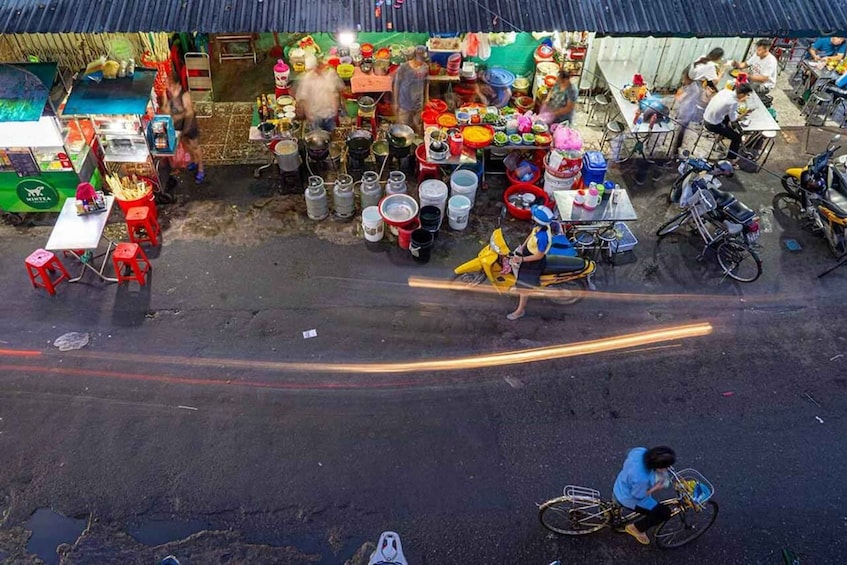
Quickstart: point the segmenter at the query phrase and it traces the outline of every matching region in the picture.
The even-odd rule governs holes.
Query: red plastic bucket
[[[419,219],[415,218],[414,220],[407,224],[398,228],[398,245],[403,249],[409,249],[412,234],[415,230],[420,229],[421,225]]]
[[[150,209],[150,214],[154,220],[158,221],[158,215],[152,183],[144,179],[148,186],[148,192],[141,198],[134,200],[123,200],[115,197],[115,200],[125,216],[132,207],[146,207]]]

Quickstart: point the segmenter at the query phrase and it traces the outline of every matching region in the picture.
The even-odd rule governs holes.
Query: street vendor
[[[765,99],[766,95],[769,99],[769,92],[775,87],[778,73],[778,62],[775,56],[770,53],[771,42],[767,40],[759,40],[756,44],[756,48],[754,54],[745,62],[734,62],[733,67],[739,69],[749,69],[749,74],[748,79],[755,92],[761,97],[765,106],[770,106]]]
[[[332,132],[335,128],[339,109],[342,102],[341,94],[345,86],[335,71],[328,66],[325,61],[319,59],[315,68],[303,75],[295,86],[295,93],[297,104],[297,112],[308,120],[314,129],[321,129]]]
[[[549,92],[540,111],[540,118],[549,124],[554,123],[567,122],[572,125],[574,121],[576,104],[579,94],[577,87],[570,80],[571,77],[569,72],[565,70],[561,70],[558,75],[557,82]]]
[[[421,114],[424,102],[424,93],[428,71],[426,63],[427,52],[425,46],[416,46],[413,58],[399,66],[395,74],[393,82],[393,97],[396,117],[399,123],[409,125],[415,132],[420,133],[422,125]]]

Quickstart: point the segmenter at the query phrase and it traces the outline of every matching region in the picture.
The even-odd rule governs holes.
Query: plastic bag
[[[178,143],[176,150],[174,154],[171,158],[171,165],[173,169],[182,169],[186,167],[190,161],[190,155],[182,143]]]

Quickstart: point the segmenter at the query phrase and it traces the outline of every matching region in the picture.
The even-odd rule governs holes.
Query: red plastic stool
[[[156,220],[150,213],[150,208],[146,207],[132,207],[126,214],[126,223],[130,241],[134,243],[140,243],[149,242],[153,247],[158,246],[160,233],[160,226]],[[139,232],[143,229],[143,234]]]
[[[426,161],[426,146],[422,144],[416,147],[415,154],[418,165],[417,181],[419,185],[423,180],[430,178],[432,179],[441,180],[441,176],[439,166]]]
[[[112,255],[115,270],[119,284],[125,282],[134,280],[144,287],[145,284],[145,276],[151,269],[151,265],[146,255],[141,247],[136,243],[128,243],[122,242],[117,245]],[[124,274],[126,270],[132,271],[130,273]]]
[[[373,137],[375,140],[377,133],[377,120],[374,112],[370,112],[372,113],[362,115],[362,113],[357,114],[356,125],[356,129],[362,129],[362,125],[365,120],[370,121],[370,129]]]
[[[46,289],[50,295],[55,295],[55,285],[63,280],[69,280],[70,276],[62,263],[52,252],[41,249],[37,249],[25,259],[25,264],[29,278],[35,288],[41,287]],[[54,279],[50,274],[59,271],[59,276]]]

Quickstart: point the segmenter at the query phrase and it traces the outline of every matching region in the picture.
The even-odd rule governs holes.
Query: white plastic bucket
[[[426,179],[419,185],[418,190],[421,209],[425,206],[435,206],[440,209],[442,218],[445,214],[446,205],[448,196],[448,186],[443,182],[436,179]]]
[[[470,199],[466,196],[460,194],[450,197],[448,204],[448,223],[451,229],[456,230],[464,230],[467,226],[469,218],[469,213],[472,206]]]
[[[580,174],[569,178],[563,178],[557,177],[545,171],[544,180],[544,189],[547,194],[551,196],[553,192],[561,190],[571,190],[576,182],[580,177]]]
[[[473,208],[478,182],[478,178],[476,173],[468,170],[461,169],[452,173],[450,180],[451,184],[450,196],[462,195],[467,197],[470,203],[470,207]]]
[[[382,240],[384,235],[384,223],[377,206],[369,206],[364,209],[362,213],[362,226],[366,241],[375,242]]]

